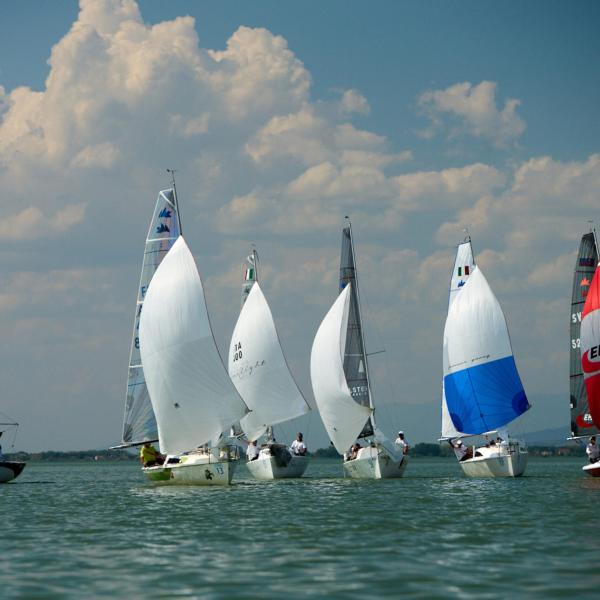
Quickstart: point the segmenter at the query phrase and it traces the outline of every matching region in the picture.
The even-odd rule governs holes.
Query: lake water
[[[17,481],[0,487],[1,530],[0,535],[0,599],[185,598],[423,598],[600,598],[600,534],[599,515],[600,481],[581,474],[582,458],[530,458],[527,475],[520,479],[465,479],[454,459],[412,459],[402,480],[358,481],[343,479],[338,460],[313,460],[304,479],[262,483],[252,480],[244,467],[240,467],[230,488],[154,487],[146,483],[136,463],[30,463]]]

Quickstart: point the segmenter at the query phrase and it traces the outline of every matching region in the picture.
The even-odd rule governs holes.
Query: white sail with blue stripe
[[[443,347],[444,389],[445,404],[454,430],[461,435],[477,435],[503,428],[528,410],[530,406],[516,368],[505,318],[499,303],[479,267],[474,266],[458,294],[451,300],[445,327]],[[442,432],[445,437],[455,437],[447,432]]]

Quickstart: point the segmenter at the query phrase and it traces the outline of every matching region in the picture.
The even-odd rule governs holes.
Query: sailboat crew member
[[[405,439],[403,431],[399,431],[398,436],[394,443],[398,448],[399,451],[404,455],[408,454],[409,448],[409,446]]]
[[[592,436],[586,448],[586,453],[588,456],[590,463],[597,463],[600,459],[600,447],[596,443],[596,436]]]
[[[140,460],[144,468],[145,467],[151,467],[153,466],[162,465],[164,461],[164,456],[161,455],[149,442],[145,442],[140,451]]]
[[[451,440],[448,440],[451,447],[452,447],[459,462],[467,459],[471,458],[471,453],[469,448],[465,447],[460,439],[455,443]]]
[[[290,449],[293,455],[301,456],[305,456],[307,453],[307,448],[303,440],[303,434],[299,432],[296,439],[292,443]]]
[[[252,461],[258,459],[259,455],[259,450],[257,446],[256,440],[255,440],[248,442],[248,446],[246,452],[247,461]]]

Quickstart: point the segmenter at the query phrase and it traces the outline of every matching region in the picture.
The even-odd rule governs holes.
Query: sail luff
[[[574,268],[570,320],[570,409],[571,433],[572,437],[587,436],[596,434],[600,431],[593,421],[589,410],[587,394],[581,363],[581,329],[582,317],[585,301],[589,291],[598,259],[598,255],[594,231],[582,235]]]
[[[138,289],[133,327],[128,374],[126,398],[123,422],[122,442],[126,444],[154,440],[158,435],[157,425],[148,393],[140,357],[139,344],[139,324],[146,291],[155,272],[164,257],[180,234],[179,213],[174,188],[159,191],[154,211],[147,234]]]

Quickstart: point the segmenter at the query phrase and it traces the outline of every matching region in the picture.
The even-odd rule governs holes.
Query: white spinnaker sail
[[[311,379],[313,391],[320,415],[330,438],[339,453],[345,453],[361,432],[372,411],[369,407],[358,404],[353,398],[346,380],[343,367],[343,358],[345,350],[351,284],[348,284],[342,291],[321,323],[314,340],[311,353]]]
[[[162,453],[179,454],[191,450],[210,441],[216,443],[221,433],[244,415],[247,409],[230,379],[219,354],[212,334],[201,281],[194,259],[181,235],[163,260],[155,273],[146,296],[140,322],[140,347],[143,367],[152,404],[157,420],[160,446]]]
[[[472,435],[502,428],[529,409],[529,404],[516,368],[505,318],[499,303],[480,269],[476,267],[469,280],[450,308],[444,331],[444,372],[446,399],[453,422],[459,430]]]
[[[254,282],[242,308],[232,336],[229,353],[229,374],[239,393],[252,412],[243,417],[240,424],[248,440],[255,440],[266,431],[266,427],[290,420],[308,412],[309,408],[290,372],[283,353],[270,309],[258,282]]]
[[[458,245],[456,254],[454,267],[451,279],[448,306],[448,313],[457,296],[464,286],[475,269],[475,264],[470,238],[468,240]],[[452,438],[459,437],[463,434],[456,429],[448,411],[443,381],[442,383],[442,438]],[[445,353],[446,349],[444,344],[444,363],[447,359]]]

